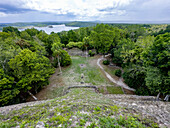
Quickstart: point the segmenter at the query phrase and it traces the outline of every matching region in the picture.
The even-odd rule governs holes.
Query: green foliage
[[[134,117],[130,116],[124,117],[121,116],[117,119],[109,117],[100,117],[99,120],[100,122],[99,123],[101,128],[121,128],[123,125],[123,127],[134,128],[145,128],[145,126],[136,119]]]
[[[168,49],[169,49],[170,37],[170,33],[166,33],[162,35],[158,35],[155,39],[154,43],[144,52],[142,56],[143,56],[145,66],[147,66],[147,75],[145,81],[146,79],[146,84],[150,90],[153,94],[160,92],[164,94],[169,94],[170,92],[170,91],[167,90],[170,90],[168,84],[169,86],[170,82],[168,78],[169,76],[169,67],[170,69],[169,55],[170,53]],[[154,82],[150,80],[153,78],[156,80]],[[150,70],[149,68],[150,66]]]
[[[93,109],[96,111],[101,111],[101,109],[98,105],[96,108]]]
[[[59,59],[60,61],[57,62],[61,63],[61,66],[67,66],[71,64],[71,60],[70,56],[67,51],[63,50],[62,49],[62,44],[59,42],[55,42],[54,44],[53,42],[52,48],[51,48],[53,52],[53,55],[54,57]]]
[[[76,21],[67,23],[65,24],[68,26],[81,27],[86,27],[95,26],[97,24],[93,22],[85,22],[79,21]]]
[[[122,73],[123,72],[119,69],[115,70],[115,75],[119,77],[121,77]]]
[[[84,119],[80,119],[80,126],[84,126],[86,122]]]
[[[10,73],[10,71],[8,63],[11,58],[15,57],[15,55],[17,55],[20,51],[20,47],[17,45],[16,44],[14,40],[14,38],[10,37],[8,38],[3,41],[0,40],[0,46],[1,44],[0,51],[0,67],[2,67],[5,73]]]
[[[9,37],[11,35],[9,33],[5,32],[0,32],[0,38],[3,40]]]
[[[116,64],[117,66],[121,66],[123,63],[123,59],[120,57],[113,57],[112,60],[112,62]]]
[[[81,49],[82,49],[83,45],[83,42],[70,42],[65,46],[70,49],[74,47]]]
[[[135,118],[131,116],[124,117],[120,116],[117,122],[119,123],[117,124],[124,126],[124,127],[133,128],[144,128],[146,127]]]
[[[53,54],[52,47],[54,43],[58,43],[59,47],[62,48],[63,45],[60,43],[60,38],[59,37],[58,34],[55,33],[48,36],[47,41],[45,43],[46,50],[49,56],[51,56]],[[59,44],[60,43],[60,44]]]
[[[92,30],[91,33],[90,37],[93,47],[96,49],[97,53],[101,53],[104,54],[110,52],[111,48],[112,48],[117,45],[117,44],[121,39],[122,38],[125,36],[124,31],[116,28],[114,28],[108,25],[101,24],[97,24],[96,27],[93,28],[93,32]]]
[[[20,32],[17,28],[9,26],[10,27],[3,27],[3,32],[9,33],[13,33],[13,32],[17,35],[19,36],[20,34]]]
[[[15,58],[10,60],[9,63],[10,68],[13,70],[13,74],[17,81],[17,84],[16,84],[20,90],[27,91],[33,88],[37,90],[37,89],[43,87],[41,86],[47,85],[48,79],[53,72],[54,74],[54,70],[51,66],[49,62],[48,58],[44,57],[45,56],[40,56],[34,52],[31,51],[27,49],[23,49],[19,54],[15,56]]]
[[[6,105],[7,104],[12,101],[12,99],[18,95],[20,91],[19,90],[17,86],[14,81],[14,78],[5,74],[3,70],[4,69],[0,69],[0,95],[1,93],[0,98],[0,106]]]
[[[147,70],[147,74],[145,80],[146,81],[146,85],[152,94],[156,94],[155,95],[159,93],[159,92],[165,94],[169,94],[170,86],[169,88],[170,82],[170,81],[168,77],[163,76],[158,68],[152,67],[148,67]]]
[[[87,128],[98,128],[95,122],[91,123],[88,127],[87,125]]]
[[[89,50],[89,53],[88,53],[90,56],[91,57],[95,55],[95,52],[92,52],[92,50]]]
[[[110,63],[110,61],[108,60],[104,60],[103,63],[105,65],[109,65]]]
[[[38,34],[40,32],[38,30],[34,28],[29,28],[31,29],[26,29],[25,32],[26,32],[32,37]]]
[[[129,85],[131,87],[135,88],[136,90],[136,94],[143,95],[149,95],[150,93],[146,85],[145,84],[146,71],[145,68],[138,65],[132,65],[132,67],[130,67],[124,70],[123,77],[125,81],[125,83]]]
[[[29,43],[28,43],[24,40],[22,39],[18,41],[17,40],[16,45],[19,45],[21,49],[28,48],[30,47]]]
[[[76,31],[70,30],[69,30],[67,35],[68,35],[69,42],[77,42],[78,40],[78,38],[75,32]]]
[[[43,31],[41,31],[36,35],[42,42],[46,43],[48,39],[49,35]]]
[[[20,34],[20,37],[23,39],[27,40],[31,40],[32,38],[26,31],[22,31]]]
[[[0,32],[0,68],[1,72],[0,87],[0,93],[2,94],[0,97],[0,102],[1,106],[9,104],[17,103],[29,95],[25,92],[30,91],[33,93],[38,91],[44,86],[48,84],[48,79],[53,72],[54,74],[54,69],[51,65],[49,59],[44,56],[51,56],[53,53],[52,48],[52,44],[56,44],[57,47],[53,47],[54,55],[57,59],[57,54],[62,57],[58,57],[62,63],[63,66],[70,65],[71,61],[70,57],[66,51],[62,50],[63,44],[60,43],[60,39],[57,33],[53,33],[49,35],[42,31],[39,31],[34,28],[28,29],[24,31],[20,32],[16,28],[12,27],[4,27],[3,32]]]
[[[43,44],[45,43],[41,42],[40,42],[36,40],[32,41],[27,41],[27,42],[29,46],[29,48],[28,46],[29,50],[32,50],[30,51],[35,52],[39,55],[45,55],[43,56],[47,55],[47,52]]]
[[[71,62],[71,58],[67,51],[63,50],[62,49],[60,56],[61,57],[60,62],[61,62],[61,66],[66,66],[70,65],[72,61]]]
[[[169,56],[170,52],[169,51],[170,45],[169,47],[170,39],[170,33],[165,33],[167,34],[159,35],[157,36],[155,40],[155,41],[152,46],[148,48],[148,52],[147,52],[143,55],[145,60],[145,62],[147,66],[150,65],[156,67],[157,67],[161,70],[162,74],[166,75],[168,74],[168,70],[170,67]]]
[[[115,125],[117,123],[115,119],[114,118],[106,117],[103,117],[99,118],[99,123],[101,128],[116,128],[114,127],[118,128],[119,128],[119,127]]]

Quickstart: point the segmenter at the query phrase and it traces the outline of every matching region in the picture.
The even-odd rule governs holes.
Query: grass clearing
[[[91,65],[88,63],[94,59],[94,57],[89,58],[76,56],[77,57],[73,56],[72,59],[72,64],[63,72],[63,76],[65,80],[64,80],[66,83],[66,85],[77,84],[78,84],[82,81],[81,76],[82,73],[84,76],[83,82],[84,80],[84,82],[89,84],[90,83],[94,85],[104,85],[111,84],[102,74],[99,68],[95,65]],[[85,65],[84,67],[80,67],[81,64]]]
[[[124,92],[123,92],[121,87],[117,86],[100,86],[99,88],[99,92],[105,94],[124,94]]]
[[[116,87],[108,86],[106,87],[108,92],[110,93],[108,94],[124,94],[121,88],[122,87]]]

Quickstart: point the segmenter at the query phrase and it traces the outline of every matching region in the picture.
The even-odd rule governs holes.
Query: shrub
[[[123,63],[123,61],[121,57],[114,57],[113,59],[112,57],[112,62],[116,64],[117,66],[121,66]]]
[[[121,77],[122,71],[120,69],[116,69],[118,70],[115,70],[115,75],[119,77]]]
[[[62,49],[61,56],[61,60],[60,58],[61,66],[66,66],[70,65],[72,61],[71,62],[71,58],[67,51],[63,50]]]
[[[74,47],[81,49],[82,49],[83,45],[83,42],[69,42],[66,46],[67,48],[72,49]]]
[[[109,65],[110,64],[109,60],[104,60],[103,63],[105,65]]]
[[[95,55],[94,51],[93,53],[92,50],[91,51],[90,49],[88,55],[89,53],[90,57]]]

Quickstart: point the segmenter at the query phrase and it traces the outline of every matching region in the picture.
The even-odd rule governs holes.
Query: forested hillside
[[[136,94],[143,95],[156,95],[159,93],[164,94],[162,95],[170,94],[170,86],[169,72],[170,64],[169,60],[170,50],[169,52],[170,46],[170,35],[169,31],[170,25],[142,25],[120,24],[98,24],[94,27],[83,28],[77,29],[79,30],[58,33],[62,43],[69,49],[75,47],[85,50],[96,49],[97,54],[111,54],[112,60],[117,66],[121,66],[125,71],[121,74],[127,84],[131,87],[136,89]]]
[[[66,48],[70,49],[76,47],[82,50],[89,50],[89,55],[93,55],[96,53],[92,53],[91,49],[95,49],[97,54],[111,54],[112,62],[123,68],[124,72],[118,74],[123,77],[128,86],[136,89],[136,94],[141,95],[156,95],[160,93],[164,95],[170,94],[170,86],[169,72],[170,64],[169,59],[170,51],[170,40],[169,25],[159,25],[157,26],[164,29],[156,32],[153,25],[128,25],[98,24],[94,27],[83,27],[77,30],[63,31],[65,32],[47,34],[43,31],[39,31],[33,28],[20,32],[17,28],[11,27],[4,27],[2,32],[0,32],[0,102],[0,106],[22,102],[30,95],[34,94],[41,90],[44,86],[48,85],[48,79],[54,72],[54,67],[71,65],[71,59],[67,52],[63,49]]]
[[[54,33],[49,35],[42,31],[39,31],[33,28],[31,29],[27,29],[21,32],[16,28],[12,27],[5,27],[1,33],[0,31],[0,89],[0,106],[17,103],[24,102],[28,96],[36,93],[41,90],[42,87],[48,85],[48,79],[50,75],[54,73],[54,67],[56,67],[59,62],[63,66],[70,65],[71,61],[70,57],[67,52],[62,49],[62,44],[60,43],[60,39],[58,35]]]

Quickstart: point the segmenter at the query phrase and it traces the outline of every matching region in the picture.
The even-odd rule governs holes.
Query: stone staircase
[[[116,94],[106,94],[108,95],[103,95],[104,98],[113,100],[111,104],[121,106],[119,107],[123,107],[131,109],[134,111],[134,115],[136,113],[141,113],[143,117],[148,118],[152,117],[153,118],[154,118],[161,128],[162,127],[166,127],[170,128],[170,102],[156,101],[156,97],[152,96],[140,96],[134,95]],[[30,102],[19,104],[9,106],[1,107],[0,108],[0,114],[5,115],[9,113],[10,111],[14,110],[18,110],[24,107],[28,106],[32,106],[48,102],[50,100],[43,100],[45,101],[40,101]],[[96,93],[96,89],[93,87],[88,87],[90,86],[84,88],[93,88]],[[77,88],[77,86],[74,87]],[[74,88],[73,86],[72,88]]]
[[[125,107],[130,108],[138,112],[142,113],[142,115],[146,117],[149,116],[155,118],[160,125],[160,127],[164,127],[165,126],[169,128],[170,128],[170,103],[168,102],[156,101],[156,97],[150,96],[146,96],[128,95],[104,95],[105,99],[106,98],[112,99],[113,103],[122,107]]]
[[[4,115],[9,113],[10,111],[22,109],[24,107],[38,105],[43,103],[47,103],[46,102],[51,100],[43,100],[41,101],[35,101],[31,102],[23,103],[12,105],[1,107],[0,108],[0,114]]]

